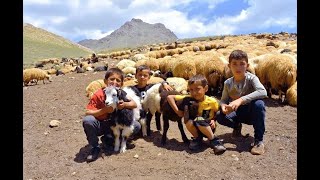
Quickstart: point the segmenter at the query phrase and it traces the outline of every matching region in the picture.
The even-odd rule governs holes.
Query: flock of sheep
[[[131,50],[115,52],[108,54],[98,54],[94,62],[92,56],[87,58],[70,59],[50,61],[50,60],[43,61],[42,66],[30,69],[25,69],[23,75],[24,86],[29,84],[27,83],[41,80],[50,79],[50,74],[57,74],[58,69],[64,73],[73,72],[81,73],[79,67],[84,71],[91,71],[100,66],[108,66],[108,62],[111,58],[120,60],[117,64],[109,66],[115,66],[121,69],[128,76],[125,80],[125,86],[136,84],[134,77],[136,67],[143,64],[147,65],[155,72],[153,77],[149,81],[153,83],[161,82],[163,77],[171,85],[181,93],[187,93],[187,80],[192,76],[196,74],[202,74],[208,79],[210,92],[209,93],[214,96],[221,93],[224,80],[232,76],[231,72],[227,65],[229,54],[236,49],[240,49],[248,53],[250,67],[248,71],[258,76],[260,80],[267,89],[269,97],[274,93],[278,93],[280,101],[287,103],[292,106],[297,106],[297,47],[296,34],[291,34],[283,32],[277,34],[256,34],[233,36],[225,36],[224,38],[212,40],[170,44],[168,45],[161,43],[144,47],[144,50]],[[103,80],[95,80],[87,86],[86,91],[88,98],[92,95],[97,88],[105,87]],[[174,77],[166,77],[166,73],[171,73]]]

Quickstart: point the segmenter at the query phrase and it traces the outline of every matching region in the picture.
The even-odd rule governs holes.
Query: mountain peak
[[[133,18],[132,17],[131,22],[144,22],[140,19]]]
[[[177,36],[170,30],[166,28],[164,24],[160,23],[151,24],[144,22],[140,19],[132,18],[131,21],[126,22],[118,29],[114,31],[109,35],[98,40],[84,40],[77,42],[80,44],[91,49],[96,50],[108,50],[113,49],[130,48],[157,43],[169,43],[173,42],[177,40]]]

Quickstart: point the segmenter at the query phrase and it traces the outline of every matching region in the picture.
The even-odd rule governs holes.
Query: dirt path
[[[249,133],[250,137],[239,141],[231,140],[230,137],[232,130],[221,125],[217,131],[217,135],[224,140],[227,151],[223,154],[218,156],[214,154],[212,149],[205,145],[199,152],[194,153],[189,151],[186,145],[184,145],[176,123],[170,122],[167,145],[162,148],[160,141],[162,132],[156,131],[154,119],[151,125],[153,131],[151,137],[135,139],[132,143],[135,147],[122,154],[103,155],[93,163],[85,163],[85,157],[89,150],[82,126],[82,120],[88,99],[85,95],[85,87],[93,80],[104,78],[104,72],[95,73],[89,72],[85,74],[68,74],[64,76],[53,76],[53,82],[43,85],[41,81],[37,86],[23,87],[23,178],[27,180],[48,179],[60,180],[73,179],[87,180],[92,179],[98,180],[113,179],[196,179],[244,179],[269,179],[290,180],[297,179],[297,108],[279,105],[275,100],[269,99],[265,100],[267,112],[266,117],[266,130],[265,137],[266,153],[261,156],[252,156],[249,151],[249,146],[253,139],[253,128],[247,125],[243,126],[243,134]],[[52,120],[59,120],[62,124],[58,127],[50,128],[48,123]],[[192,137],[185,128],[187,136]]]

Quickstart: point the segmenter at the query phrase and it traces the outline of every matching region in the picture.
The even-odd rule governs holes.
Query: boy
[[[147,66],[145,65],[141,65],[136,68],[136,73],[135,77],[137,80],[137,84],[138,85],[130,86],[136,94],[138,96],[142,99],[145,97],[146,93],[147,90],[151,88],[154,84],[147,84],[151,74],[151,69]],[[143,117],[147,116],[147,135],[150,136],[150,122],[152,118],[152,114],[151,113],[142,111],[144,112],[140,112],[140,115]],[[165,80],[161,84],[165,90],[169,91],[174,90],[168,84]],[[158,120],[156,125],[158,130],[160,130],[161,129],[160,124],[160,119],[161,113],[156,112],[155,115]]]
[[[112,146],[114,139],[110,126],[109,115],[115,110],[111,107],[105,105],[106,96],[104,95],[103,87],[96,92],[94,94],[91,98],[86,108],[86,115],[83,120],[83,127],[89,144],[92,148],[89,155],[87,157],[88,162],[94,161],[97,159],[100,152],[100,148],[98,142],[98,136],[104,135],[106,145]],[[116,68],[111,68],[106,72],[104,82],[107,86],[111,86],[122,87],[123,83],[124,75],[120,69]],[[126,97],[131,101],[129,102],[119,101],[117,107],[119,110],[124,108],[131,109],[137,107],[137,105],[130,97]],[[139,122],[134,122],[134,130],[133,134],[134,134],[140,131],[141,127]],[[124,91],[121,93],[125,93]]]
[[[221,154],[226,151],[226,148],[222,145],[221,140],[214,136],[214,132],[216,127],[214,119],[215,114],[219,108],[219,102],[215,98],[204,95],[208,90],[208,81],[203,75],[197,74],[189,79],[188,84],[188,88],[191,95],[168,95],[167,99],[170,105],[173,109],[180,117],[184,117],[184,121],[187,128],[189,132],[193,135],[193,139],[189,145],[189,149],[194,150],[199,149],[202,141],[203,135],[208,138],[209,144],[214,150],[215,154]],[[190,104],[199,106],[196,108],[195,113],[191,113],[191,109],[187,110],[188,104],[191,108]],[[182,105],[178,108],[174,100],[180,100],[183,99]],[[179,109],[183,109],[184,107],[184,112]]]
[[[246,71],[249,65],[248,62],[248,56],[244,51],[240,50],[235,50],[230,53],[229,59],[229,63],[228,65],[232,72],[233,76],[225,81],[221,99],[220,102],[221,110],[217,114],[217,119],[218,123],[232,128],[234,129],[231,137],[241,137],[242,123],[253,125],[254,131],[254,136],[255,140],[252,146],[251,153],[255,155],[260,155],[265,152],[264,147],[263,141],[263,137],[265,130],[265,107],[264,103],[262,99],[267,97],[267,93],[266,90],[259,80],[257,76]]]

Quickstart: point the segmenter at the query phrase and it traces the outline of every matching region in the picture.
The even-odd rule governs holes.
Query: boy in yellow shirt
[[[214,118],[215,114],[219,109],[219,102],[215,98],[204,95],[208,90],[208,81],[203,75],[197,74],[189,79],[188,84],[188,88],[191,95],[168,95],[167,99],[170,105],[173,109],[180,117],[184,117],[184,121],[187,129],[193,135],[193,139],[189,145],[189,149],[194,150],[199,149],[202,142],[203,136],[207,137],[209,141],[209,145],[214,149],[215,154],[221,154],[226,151],[226,149],[218,138],[214,136],[216,126]],[[176,103],[177,100],[181,100],[183,101],[179,107],[179,109]],[[198,106],[198,107],[195,113],[192,113],[192,107]]]

